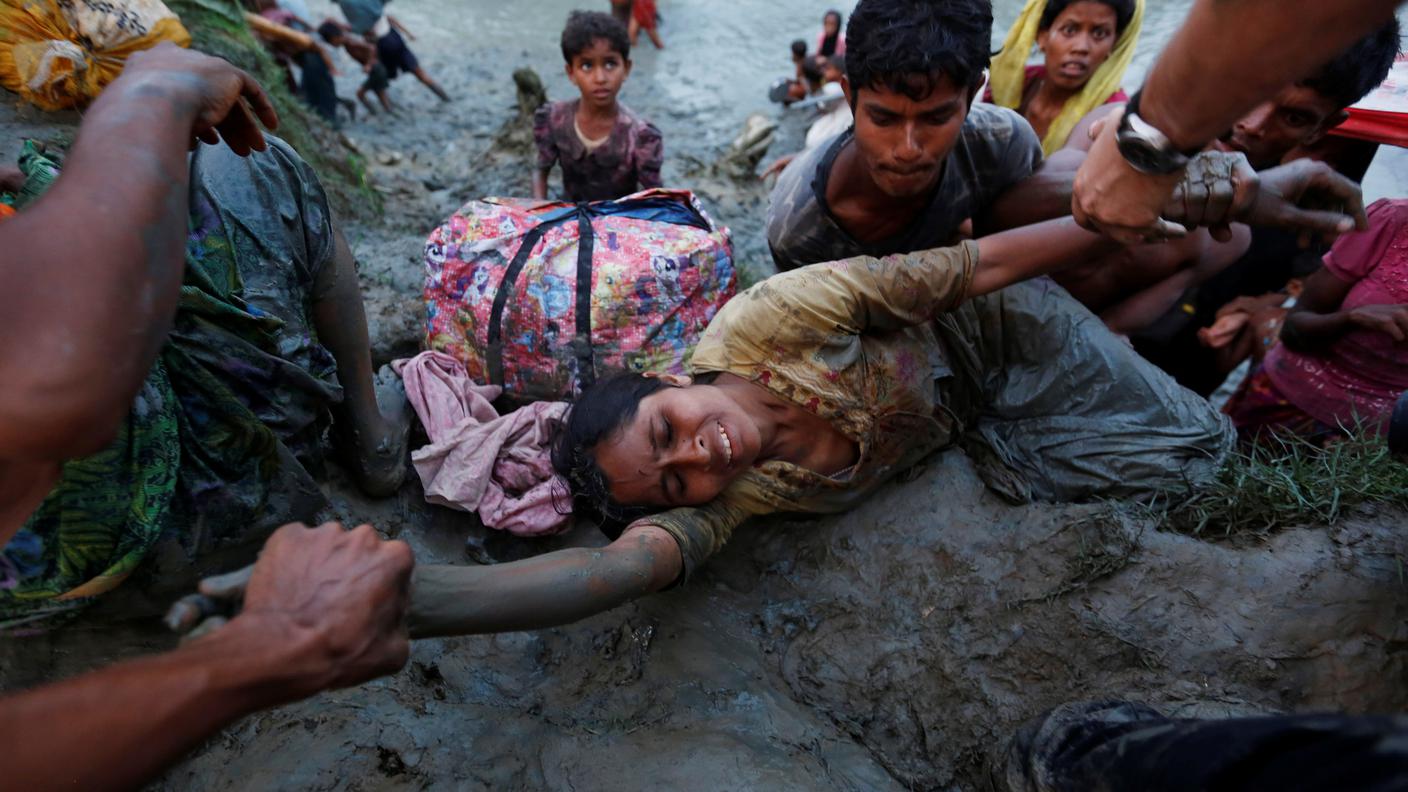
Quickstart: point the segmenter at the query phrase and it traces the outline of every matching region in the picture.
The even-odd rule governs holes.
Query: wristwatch
[[[1117,131],[1117,146],[1123,157],[1135,170],[1151,175],[1168,175],[1186,167],[1190,158],[1199,151],[1179,151],[1164,133],[1137,115],[1142,91],[1136,93],[1128,103]]]

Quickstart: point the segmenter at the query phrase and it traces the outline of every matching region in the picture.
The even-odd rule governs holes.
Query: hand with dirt
[[[1205,151],[1192,158],[1164,211],[1163,217],[1187,228],[1207,227],[1214,239],[1224,242],[1231,240],[1230,225],[1237,213],[1250,206],[1258,190],[1258,176],[1243,154],[1217,151]]]
[[[1133,168],[1119,151],[1115,135],[1124,112],[1118,109],[1095,124],[1089,133],[1094,143],[1078,171],[1073,185],[1072,214],[1081,227],[1100,232],[1126,245],[1158,241],[1186,236],[1186,227],[1161,217],[1183,174],[1155,175],[1145,174]]]
[[[187,596],[173,606],[166,619],[170,627],[199,637],[223,628],[235,629],[288,651],[288,662],[278,676],[289,684],[283,692],[290,700],[324,689],[351,686],[397,670],[405,664],[410,649],[405,623],[413,556],[404,542],[382,540],[368,524],[346,532],[339,523],[326,523],[316,528],[294,523],[281,528],[269,538],[256,564],[238,572],[207,579],[200,584],[200,594]],[[232,620],[216,614],[234,608],[242,598],[243,608]]]
[[[1347,311],[1348,322],[1356,328],[1384,333],[1390,336],[1396,342],[1401,344],[1408,340],[1408,305],[1400,304],[1377,304],[1363,306]]]
[[[1318,235],[1329,243],[1342,234],[1367,229],[1368,224],[1360,186],[1337,172],[1324,163],[1303,159],[1264,171],[1259,176],[1259,187],[1248,204],[1237,211],[1236,220],[1250,225],[1280,228],[1299,232],[1300,247],[1308,247],[1313,237]]]
[[[128,60],[121,78],[113,84],[127,90],[165,92],[195,112],[191,132],[192,148],[197,140],[214,145],[223,140],[237,155],[246,156],[252,151],[264,151],[267,147],[259,123],[273,131],[278,125],[278,118],[271,102],[257,82],[248,74],[222,59],[165,43],[151,49],[134,53]]]

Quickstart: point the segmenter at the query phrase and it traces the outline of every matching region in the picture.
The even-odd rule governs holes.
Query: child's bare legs
[[[431,90],[443,101],[450,102],[450,97],[420,66],[411,71],[414,76]]]
[[[357,98],[366,108],[369,114],[375,115],[377,111],[375,107],[367,96],[370,89],[362,86],[356,93]]]
[[[375,92],[379,101],[386,112],[395,115],[396,109],[390,99],[388,94],[384,88]]]
[[[628,25],[628,34],[630,42],[633,48],[637,45],[641,27],[633,15]]]
[[[360,489],[372,496],[385,497],[397,491],[404,478],[411,412],[399,379],[386,370],[374,379],[367,326],[354,259],[342,232],[334,225],[334,260],[318,275],[313,302],[313,321],[320,343],[333,354],[344,394],[343,402],[335,407],[333,435],[340,461],[346,466]]]
[[[659,50],[664,50],[664,45],[659,33],[657,27],[653,26],[651,27],[645,28],[648,36],[655,47]]]

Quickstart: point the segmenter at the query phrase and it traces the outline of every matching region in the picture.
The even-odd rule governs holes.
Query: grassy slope
[[[343,217],[369,218],[381,212],[381,196],[369,186],[361,158],[341,145],[338,134],[296,98],[288,89],[283,73],[245,24],[241,7],[232,0],[167,0],[166,5],[179,16],[191,34],[194,48],[226,59],[254,75],[270,95],[282,121],[277,134],[291,144],[318,172],[335,210]]]

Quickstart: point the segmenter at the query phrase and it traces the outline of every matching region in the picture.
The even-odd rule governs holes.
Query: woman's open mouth
[[[726,467],[732,464],[733,456],[733,450],[731,441],[721,422],[718,425],[718,431],[722,441],[725,453],[725,463]]]

